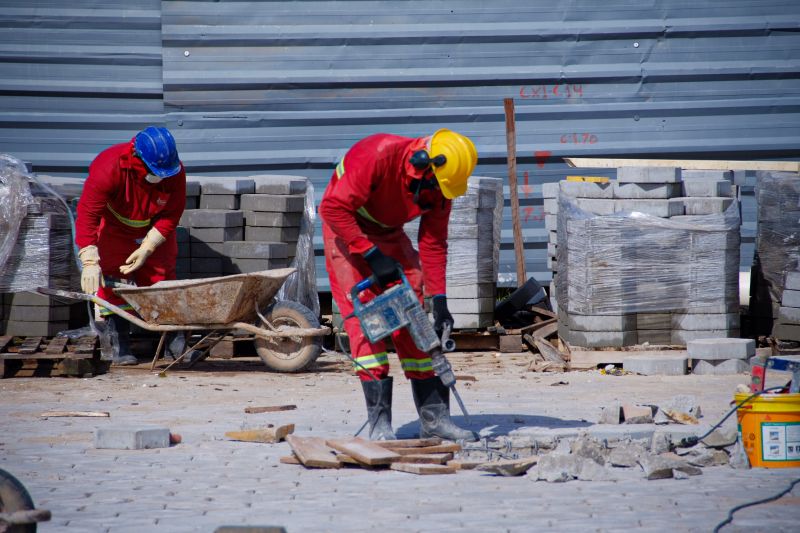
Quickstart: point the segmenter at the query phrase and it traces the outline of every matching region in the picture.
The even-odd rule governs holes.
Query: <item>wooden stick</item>
[[[751,170],[800,172],[800,162],[792,161],[745,161],[723,160],[685,160],[663,159],[628,159],[606,158],[563,158],[569,167],[600,168],[614,168],[630,166],[659,167],[678,167],[688,170]]]
[[[110,412],[88,411],[48,411],[40,414],[40,417],[46,417],[44,418],[55,417],[110,417]]]
[[[287,405],[268,406],[260,407],[246,407],[244,410],[245,413],[250,414],[256,414],[260,413],[273,412],[293,410],[297,408],[297,406],[292,404]]]
[[[512,221],[517,274],[517,287],[521,287],[525,283],[527,278],[526,273],[524,252],[519,211],[519,203],[518,186],[516,172],[516,139],[515,124],[514,103],[513,98],[505,98],[504,102],[506,125],[507,155],[509,177],[509,185],[511,200],[510,204],[512,215]]]
[[[236,431],[225,432],[225,436],[233,440],[248,442],[271,443],[279,442],[285,439],[287,435],[293,433],[294,429],[294,424],[289,424],[276,427],[256,429],[252,430]]]

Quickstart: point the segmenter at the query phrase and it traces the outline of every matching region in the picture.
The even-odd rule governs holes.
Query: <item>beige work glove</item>
[[[104,285],[102,273],[99,263],[100,260],[97,246],[91,245],[79,250],[79,258],[82,264],[81,279],[81,289],[88,294],[96,294],[100,287]]]
[[[158,246],[165,242],[165,237],[155,228],[151,228],[143,240],[139,248],[132,253],[126,260],[126,264],[120,267],[119,270],[123,275],[127,275],[141,268],[147,259],[155,250]]]

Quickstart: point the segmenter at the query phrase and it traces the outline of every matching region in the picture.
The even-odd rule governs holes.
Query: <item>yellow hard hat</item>
[[[447,129],[440,129],[433,134],[430,141],[430,156],[432,160],[441,155],[445,155],[446,161],[442,166],[433,166],[433,171],[444,196],[450,200],[466,193],[467,189],[467,181],[476,166],[478,156],[474,145],[469,138],[460,134]]]

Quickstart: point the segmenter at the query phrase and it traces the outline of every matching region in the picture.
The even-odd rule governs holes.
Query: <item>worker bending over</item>
[[[446,271],[448,224],[452,199],[467,193],[467,181],[477,162],[477,154],[471,139],[447,129],[440,129],[430,137],[410,138],[387,134],[375,134],[356,143],[338,164],[320,203],[326,263],[333,298],[345,320],[344,324],[366,400],[371,440],[395,439],[391,423],[392,381],[384,342],[370,343],[361,330],[358,319],[352,316],[351,287],[373,274],[381,286],[364,292],[373,297],[399,278],[397,267],[401,267],[422,302],[423,294],[431,296],[435,329],[439,335],[446,324],[452,327],[453,319],[447,307],[445,275]],[[436,436],[451,440],[476,440],[477,436],[471,431],[456,426],[450,418],[448,389],[434,373],[430,356],[417,348],[409,332],[404,327],[391,335],[406,377],[411,380],[413,396],[420,419],[420,437]],[[403,230],[403,225],[420,216],[418,253]]]
[[[115,294],[105,281],[112,281],[147,286],[163,280],[176,279],[177,244],[175,230],[185,206],[186,176],[178,155],[174,138],[166,128],[151,126],[138,133],[131,141],[113,146],[100,153],[91,164],[77,208],[76,240],[82,265],[81,286],[85,293],[94,294],[126,310],[132,307]],[[107,317],[107,327],[113,350],[113,363],[120,365],[138,364],[137,358],[131,353],[129,344],[130,322],[101,307],[101,315]],[[175,335],[171,353],[182,350],[183,335]]]

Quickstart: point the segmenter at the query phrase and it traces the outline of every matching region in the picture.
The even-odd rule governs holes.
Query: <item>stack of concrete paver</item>
[[[684,181],[678,168],[625,167],[618,169],[617,179],[607,183],[561,181],[557,221],[557,255],[558,275],[555,280],[559,311],[559,335],[573,345],[587,347],[619,347],[644,343],[684,345],[690,340],[711,337],[734,337],[739,335],[738,282],[740,220],[731,185],[720,173],[695,173]]]
[[[800,271],[795,272],[787,272],[785,277],[784,288],[781,299],[781,305],[778,310],[777,321],[773,329],[773,336],[778,339],[785,340],[800,341]]]
[[[755,341],[751,339],[729,338],[708,338],[689,341],[687,345],[687,353],[692,362],[692,374],[718,375],[744,373],[750,370],[750,360],[755,354]]]
[[[795,283],[797,277],[791,274],[800,271],[800,174],[785,172],[758,172],[755,190],[758,214],[758,223],[756,241],[756,260],[753,274],[755,291],[751,295],[750,307],[752,315],[771,317],[773,322],[772,335],[783,341],[800,341],[800,321],[791,309],[800,305],[795,304],[796,294],[784,292],[800,290]],[[786,282],[791,282],[793,288],[786,287]]]
[[[447,287],[448,307],[454,318],[454,327],[460,329],[476,329],[492,326],[494,317],[496,282],[498,273],[500,234],[502,219],[503,200],[502,179],[471,176],[466,194],[453,200],[448,233],[448,252],[446,281]],[[415,247],[417,243],[419,223],[418,219],[406,225],[405,229]]]

